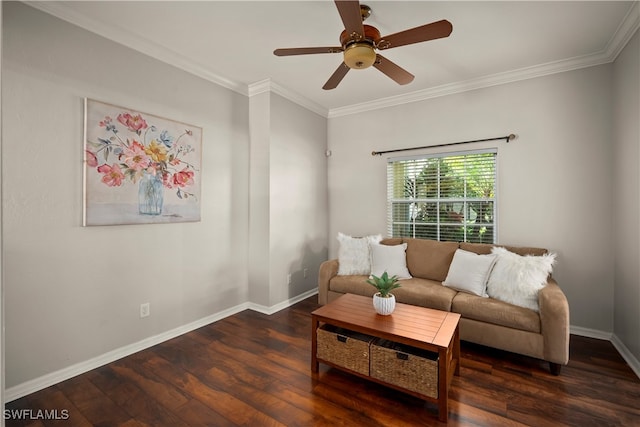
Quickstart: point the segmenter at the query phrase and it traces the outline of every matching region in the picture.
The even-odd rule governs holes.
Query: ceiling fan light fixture
[[[344,51],[344,62],[350,69],[364,69],[374,65],[376,58],[376,54],[372,45],[368,43],[356,42],[346,47]]]

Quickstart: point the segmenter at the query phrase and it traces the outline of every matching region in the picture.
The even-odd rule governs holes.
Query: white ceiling
[[[384,55],[416,76],[411,84],[400,86],[374,68],[363,70],[351,70],[335,90],[325,91],[321,87],[342,61],[341,53],[282,57],[273,56],[273,49],[285,47],[339,46],[338,36],[344,27],[333,1],[164,1],[116,2],[110,1],[26,2],[37,8],[113,40],[242,93],[253,94],[269,88],[324,115],[331,116],[414,100],[613,61],[617,54],[639,26],[639,1],[447,1],[362,1],[374,10],[366,24],[376,26],[383,36],[444,18],[453,24],[453,33],[447,38],[386,50]]]

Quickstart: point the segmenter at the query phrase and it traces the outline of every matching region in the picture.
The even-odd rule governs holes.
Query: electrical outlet
[[[144,303],[140,305],[140,318],[148,317],[150,314],[150,303]]]
[[[291,274],[288,274],[287,277],[287,284],[290,285],[291,285],[292,279]]]
[[[303,273],[303,277],[306,278],[308,277],[308,269],[306,268],[304,268]]]

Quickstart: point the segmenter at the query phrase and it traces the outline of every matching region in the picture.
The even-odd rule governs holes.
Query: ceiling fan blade
[[[446,20],[439,21],[410,29],[389,35],[383,37],[377,41],[377,49],[387,49],[427,41],[447,37],[452,33],[452,24]]]
[[[377,54],[376,62],[373,65],[373,66],[396,82],[401,85],[409,84],[414,79],[414,75],[410,73],[386,58],[379,54]]]
[[[335,0],[335,3],[345,28],[347,35],[351,38],[354,33],[356,34],[355,39],[361,39],[364,35],[364,31],[359,1],[343,1]]]
[[[328,80],[322,88],[325,90],[330,90],[336,88],[338,85],[346,75],[350,69],[343,61],[340,66],[336,70]]]
[[[338,53],[343,51],[342,46],[336,47],[312,47],[290,48],[282,48],[274,50],[274,55],[279,56],[283,56],[302,55],[311,54],[334,53]]]

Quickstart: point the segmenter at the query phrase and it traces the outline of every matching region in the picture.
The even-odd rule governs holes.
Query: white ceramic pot
[[[387,297],[381,297],[379,293],[375,293],[373,297],[373,305],[377,313],[381,315],[390,315],[394,311],[396,303],[395,297],[392,293]]]

